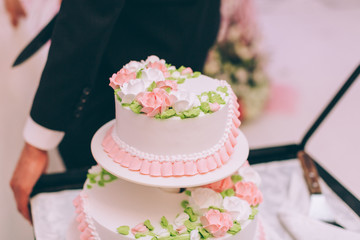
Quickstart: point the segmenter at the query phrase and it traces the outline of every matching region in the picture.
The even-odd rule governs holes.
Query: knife
[[[326,200],[325,196],[322,194],[319,182],[319,175],[313,159],[304,151],[299,151],[297,155],[303,169],[305,179],[309,190],[310,196],[310,201],[309,216],[315,219],[323,221],[339,227],[343,227],[336,223],[333,211]]]
[[[12,67],[18,66],[19,65],[28,59],[42,47],[51,37],[56,19],[57,17],[57,13],[51,20],[39,33],[21,52],[16,59],[13,64]]]

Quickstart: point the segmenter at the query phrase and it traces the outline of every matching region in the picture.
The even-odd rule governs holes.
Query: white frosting
[[[235,196],[231,196],[233,197],[225,197],[223,201],[223,208],[229,212],[232,218],[232,220],[235,220],[241,224],[245,223],[249,218],[249,217],[252,212],[251,208],[248,202],[241,199]]]
[[[200,215],[201,215],[207,211],[210,206],[221,208],[222,206],[223,199],[220,193],[218,193],[208,188],[197,188],[191,192],[191,197],[189,203],[193,210]]]
[[[233,99],[226,95],[227,104],[221,106],[218,111],[210,114],[202,114],[195,118],[181,119],[178,117],[162,120],[149,117],[144,114],[135,114],[130,109],[122,107],[120,102],[116,100],[116,126],[113,133],[113,139],[119,146],[132,155],[144,159],[162,161],[188,161],[206,157],[212,155],[222,147],[223,147],[228,138],[232,125],[232,120],[234,116],[233,105]],[[195,94],[200,94],[206,91],[214,91],[218,86],[223,85],[229,86],[223,81],[215,80],[205,76],[201,76],[198,78],[187,79],[184,84],[179,84],[179,91],[189,89]]]

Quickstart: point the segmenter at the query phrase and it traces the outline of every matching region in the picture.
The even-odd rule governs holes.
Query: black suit
[[[90,141],[96,130],[115,116],[113,90],[108,85],[110,76],[131,60],[138,60],[145,59],[149,55],[155,55],[178,67],[182,65],[191,67],[195,70],[201,70],[208,50],[214,42],[216,37],[219,23],[219,0],[130,0],[126,1],[116,0],[63,0],[62,5],[54,29],[47,62],[31,110],[31,116],[33,120],[41,125],[54,130],[65,131],[65,136],[59,147],[60,152],[68,169],[88,166],[94,164],[90,151]]]

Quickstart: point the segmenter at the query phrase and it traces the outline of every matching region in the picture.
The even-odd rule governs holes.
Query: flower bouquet
[[[260,53],[257,47],[258,36],[254,19],[254,14],[252,0],[223,0],[221,7],[221,24],[217,42],[210,51],[204,69],[204,73],[212,77],[228,81],[239,100],[241,116],[239,117],[243,120],[250,120],[256,118],[262,111],[268,98],[270,85],[263,68],[263,57]]]

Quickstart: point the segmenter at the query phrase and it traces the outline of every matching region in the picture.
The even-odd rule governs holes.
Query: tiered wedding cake
[[[258,189],[260,178],[247,162],[248,147],[245,139],[238,129],[240,124],[236,97],[227,83],[204,76],[185,67],[176,68],[155,56],[151,56],[145,61],[131,61],[110,78],[110,86],[114,88],[116,107],[116,119],[102,127],[95,135],[92,144],[93,154],[99,165],[90,169],[84,189],[74,203],[77,209],[81,239],[138,239],[145,240],[246,239],[255,239],[257,224],[254,220],[258,206],[262,201],[262,194]],[[185,187],[191,187],[180,193],[179,189]]]

